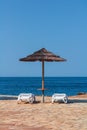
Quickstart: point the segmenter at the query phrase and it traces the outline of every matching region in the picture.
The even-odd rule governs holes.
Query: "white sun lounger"
[[[18,100],[17,99],[18,103],[22,101],[28,103],[34,103],[35,101],[35,95],[31,93],[21,93],[20,95],[19,93]]]
[[[57,102],[61,102],[61,101],[65,103],[69,102],[68,101],[68,98],[66,94],[62,93],[61,94],[57,93],[54,93],[52,96],[52,103]]]

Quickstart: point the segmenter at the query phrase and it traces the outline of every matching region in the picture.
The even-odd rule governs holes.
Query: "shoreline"
[[[17,95],[10,95],[4,94],[0,94],[0,97],[8,97],[17,98],[19,96]],[[79,92],[75,95],[68,95],[70,96],[66,95],[69,97],[79,96],[83,95],[87,95],[87,93],[85,92]],[[51,96],[43,95],[47,97],[53,97]],[[42,96],[40,95],[34,95],[37,96]]]
[[[17,100],[18,98],[18,96],[16,95],[6,95],[0,94],[0,100]],[[81,94],[74,95],[72,96],[68,96],[69,99],[74,98],[85,98],[87,95],[87,93],[83,93]],[[51,101],[51,97],[53,96],[44,96],[44,98],[50,98]],[[37,95],[34,97],[43,97],[41,96],[37,96]]]

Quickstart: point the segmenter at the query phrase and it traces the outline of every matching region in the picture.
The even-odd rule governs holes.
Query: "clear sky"
[[[45,62],[45,76],[87,76],[87,0],[0,0],[0,76],[41,76],[41,69],[42,67],[41,62],[20,62],[19,59],[24,57],[42,48],[45,48],[55,54],[67,59],[67,62]]]

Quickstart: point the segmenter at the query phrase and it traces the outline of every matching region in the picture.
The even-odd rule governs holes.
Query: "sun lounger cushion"
[[[18,102],[22,101],[25,102],[31,103],[35,102],[35,95],[31,93],[23,93],[19,94],[18,98]]]
[[[62,94],[56,93],[55,92],[52,96],[52,103],[61,101],[65,103],[67,103],[68,99],[67,95],[63,93]]]

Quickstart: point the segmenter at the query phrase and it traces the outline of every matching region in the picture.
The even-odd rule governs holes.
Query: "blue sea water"
[[[86,92],[87,94],[87,77],[45,77],[45,79],[43,80],[45,80],[44,84],[45,88],[46,88],[45,93],[46,96],[50,96],[54,93],[65,93],[69,96],[73,95],[77,95],[80,92]],[[42,78],[40,77],[0,77],[0,94],[3,95],[19,95],[21,93],[34,93],[36,95],[40,95],[43,93],[39,90],[37,89],[41,88],[42,84]]]

